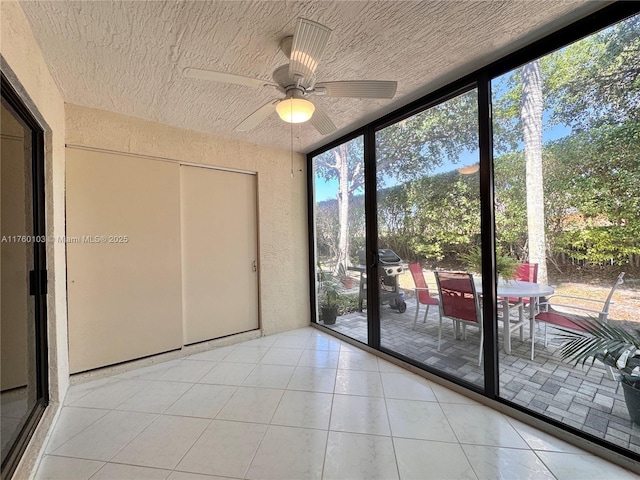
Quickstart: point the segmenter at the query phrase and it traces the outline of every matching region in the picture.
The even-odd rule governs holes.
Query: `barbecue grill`
[[[381,305],[387,303],[391,308],[395,308],[401,313],[406,312],[406,303],[404,300],[403,294],[400,290],[398,276],[404,272],[402,264],[402,259],[393,251],[389,249],[379,249],[378,254],[379,288]],[[366,285],[366,261],[365,252],[359,252],[359,266],[355,269],[360,272],[359,307],[360,312],[363,308],[363,303],[366,299],[367,294]]]

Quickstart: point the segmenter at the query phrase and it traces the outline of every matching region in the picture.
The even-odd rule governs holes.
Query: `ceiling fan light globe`
[[[479,171],[479,165],[480,164],[476,163],[475,164],[469,165],[464,166],[460,168],[457,169],[460,174],[467,175],[473,174]]]
[[[279,102],[276,107],[276,111],[282,120],[289,123],[302,123],[308,121],[312,116],[315,110],[315,106],[310,101],[300,98],[289,98]]]

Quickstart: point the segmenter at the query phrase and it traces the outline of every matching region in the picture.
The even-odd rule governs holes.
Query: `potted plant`
[[[563,332],[558,335],[565,340],[561,348],[561,354],[563,358],[576,364],[580,363],[585,364],[590,358],[592,365],[597,358],[606,365],[615,368],[620,372],[617,378],[622,386],[629,415],[635,424],[640,425],[640,329],[635,329],[632,334],[620,326],[610,323],[605,323],[598,319],[592,318],[580,320],[572,320],[582,331],[577,331],[559,328]]]
[[[326,325],[333,325],[336,321],[338,310],[338,305],[342,288],[342,284],[333,277],[327,275],[322,272],[319,286],[320,320]]]
[[[340,279],[341,282],[346,289],[352,289],[354,284],[354,278],[349,275],[346,270],[343,264],[341,262],[338,267],[338,275]]]
[[[516,271],[520,263],[519,261],[508,255],[505,255],[500,252],[496,252],[496,267],[499,277],[506,281],[509,281],[515,278]],[[482,272],[482,252],[480,247],[477,246],[470,249],[468,253],[461,255],[462,260],[466,263],[469,270],[479,274]]]

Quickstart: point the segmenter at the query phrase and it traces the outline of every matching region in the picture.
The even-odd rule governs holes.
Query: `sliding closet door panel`
[[[184,342],[188,344],[259,328],[258,299],[256,182],[256,177],[252,175],[181,165],[181,204]]]
[[[180,218],[179,165],[171,163],[106,153],[67,149],[67,248],[70,369],[74,373],[179,348],[182,344],[181,314]]]

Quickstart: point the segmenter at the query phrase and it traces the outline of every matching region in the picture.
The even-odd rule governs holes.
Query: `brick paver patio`
[[[502,331],[499,327],[499,343],[500,395],[504,398],[639,454],[640,452],[640,427],[630,420],[621,385],[611,377],[608,370],[600,363],[590,366],[575,366],[562,360],[559,353],[559,344],[553,341],[545,348],[541,328],[536,343],[534,360],[530,360],[530,347],[528,325],[525,329],[525,341],[520,341],[517,331],[512,334],[512,352],[508,355],[504,353]],[[408,310],[402,314],[386,305],[381,306],[381,342],[382,346],[477,385],[483,386],[483,368],[477,365],[479,342],[478,328],[467,328],[467,340],[454,340],[452,322],[448,320],[443,321],[442,344],[441,351],[437,352],[438,330],[438,308],[431,307],[426,323],[422,323],[424,309],[421,309],[416,330],[412,329],[415,312],[415,300],[407,299]],[[366,313],[355,312],[338,318],[336,324],[327,327],[343,334],[366,343],[367,337]]]

